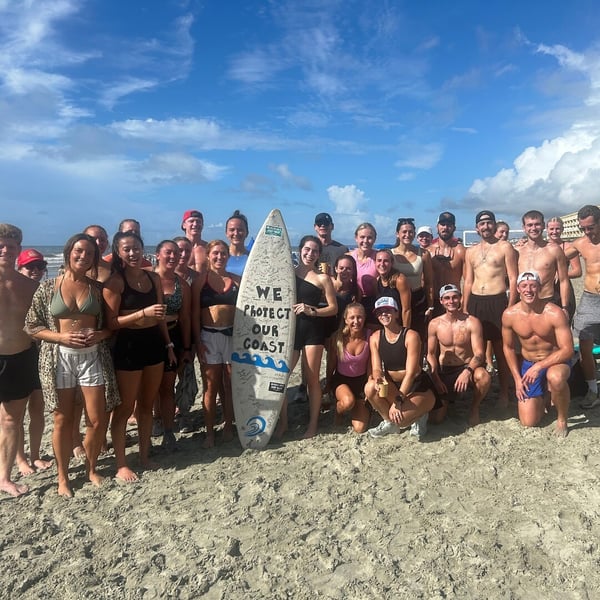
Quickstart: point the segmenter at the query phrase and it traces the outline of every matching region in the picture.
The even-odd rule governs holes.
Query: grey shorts
[[[592,340],[596,343],[600,343],[600,294],[595,294],[590,292],[584,291],[579,302],[573,321],[573,327],[575,335],[581,340]]]
[[[205,353],[204,358],[206,364],[231,364],[232,344],[231,327],[226,328],[202,328],[201,333],[201,341],[205,348]]]

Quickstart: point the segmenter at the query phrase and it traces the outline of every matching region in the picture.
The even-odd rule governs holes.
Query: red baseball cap
[[[33,262],[42,262],[47,266],[47,262],[42,254],[38,251],[34,249],[28,249],[22,251],[19,255],[17,259],[17,268],[20,268],[24,266]]]
[[[203,221],[204,221],[203,216],[203,214],[199,211],[195,209],[191,209],[184,212],[182,219],[182,230],[184,229],[183,227],[183,223],[188,219],[193,217],[198,218],[199,218]]]

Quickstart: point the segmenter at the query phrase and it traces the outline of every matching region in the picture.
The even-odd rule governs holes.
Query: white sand
[[[516,419],[493,407],[496,389],[482,408],[482,425],[467,431],[465,405],[454,404],[448,422],[432,429],[421,444],[406,433],[376,440],[331,427],[332,412],[321,415],[321,432],[314,440],[299,440],[308,420],[306,404],[290,405],[291,430],[282,444],[271,444],[266,451],[242,451],[237,441],[201,451],[201,433],[181,436],[179,453],[156,457],[164,469],[144,473],[139,484],[125,485],[110,479],[100,491],[84,481],[83,464],[72,464],[75,497],[69,501],[57,496],[55,470],[26,477],[32,492],[17,500],[1,496],[2,542],[1,581],[4,598],[224,598],[436,598],[595,598],[600,587],[600,469],[600,410],[584,415],[573,407],[569,435],[564,441],[553,438],[551,417],[539,428],[524,430]],[[101,459],[101,473],[114,476],[114,459]],[[137,446],[128,450],[136,458]]]

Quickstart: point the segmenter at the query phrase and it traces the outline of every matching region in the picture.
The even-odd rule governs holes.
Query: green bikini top
[[[88,295],[82,306],[77,306],[73,309],[66,305],[61,293],[62,284],[64,280],[64,277],[60,283],[59,287],[53,296],[50,305],[50,312],[52,316],[59,319],[64,318],[68,318],[74,315],[86,315],[99,316],[102,309],[100,302],[92,292],[90,284],[89,288]]]

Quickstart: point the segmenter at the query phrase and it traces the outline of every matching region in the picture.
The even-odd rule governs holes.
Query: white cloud
[[[361,214],[361,207],[366,204],[367,200],[364,192],[353,184],[340,187],[342,186],[333,185],[327,188],[329,198],[335,206],[335,212],[344,215],[351,215],[355,216]]]
[[[153,184],[163,185],[187,183],[203,183],[220,179],[227,170],[227,167],[217,165],[209,161],[202,160],[188,154],[178,152],[154,155],[136,165],[135,170],[143,180]]]
[[[280,164],[278,165],[271,165],[270,168],[280,176],[286,184],[305,190],[309,190],[313,188],[310,181],[308,178],[296,175],[292,173],[287,164]]]
[[[576,53],[563,46],[538,45],[536,51],[554,57],[563,71],[581,73],[589,83],[585,97],[580,100],[583,110],[563,113],[577,116],[578,120],[569,125],[563,134],[543,141],[539,146],[528,147],[515,159],[511,168],[504,168],[491,177],[476,179],[470,187],[469,194],[463,203],[471,207],[474,200],[481,206],[492,206],[500,213],[517,217],[528,209],[539,209],[547,215],[571,213],[586,203],[597,204],[600,200],[598,193],[600,186],[600,117],[596,106],[600,101],[600,63],[597,51],[593,50],[586,53]]]
[[[408,168],[424,170],[430,169],[436,165],[442,157],[443,151],[442,145],[438,143],[430,143],[428,144],[413,144],[406,147],[404,157],[395,163],[396,166],[402,168]]]
[[[100,93],[99,103],[111,110],[117,102],[122,98],[133,93],[144,92],[153,89],[158,85],[157,81],[148,80],[135,77],[129,77],[125,79],[111,84]]]

